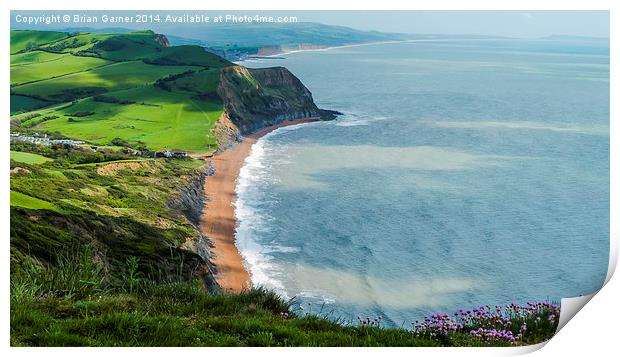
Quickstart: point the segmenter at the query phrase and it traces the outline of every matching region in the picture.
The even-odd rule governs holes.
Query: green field
[[[31,153],[14,151],[10,150],[10,159],[19,162],[30,164],[39,164],[51,161],[53,161],[53,159],[48,158],[44,156]]]
[[[43,44],[62,39],[68,37],[68,34],[63,32],[45,31],[18,30],[16,31],[11,31],[10,36],[10,52],[12,54]]]
[[[14,93],[29,95],[51,100],[61,99],[68,93],[78,93],[91,92],[95,94],[125,89],[138,86],[144,86],[152,83],[159,78],[172,74],[179,73],[193,69],[195,67],[183,66],[161,66],[146,64],[140,61],[116,63],[86,71],[15,87],[13,89]]]
[[[204,48],[197,46],[189,46],[178,46],[163,48],[159,51],[154,52],[153,55],[148,58],[152,63],[156,63],[164,65],[170,65],[179,64],[190,65],[213,68],[213,66],[217,68],[230,65],[232,64],[218,56],[206,51]]]
[[[219,82],[220,73],[219,69],[211,69],[197,72],[187,76],[185,76],[176,80],[171,83],[172,88],[176,91],[186,92],[200,94],[211,93],[215,93]]]
[[[27,65],[57,60],[67,56],[67,55],[51,53],[42,51],[34,50],[36,51],[32,51],[16,54],[11,54],[10,59],[11,66],[18,65]]]
[[[120,138],[132,144],[144,143],[147,149],[176,149],[200,153],[211,152],[216,149],[216,141],[210,132],[224,108],[216,93],[221,68],[232,64],[198,46],[183,46],[165,47],[160,39],[150,30],[122,34],[97,34],[85,33],[46,36],[39,32],[32,32],[33,36],[41,39],[18,54],[11,55],[11,105],[12,121],[31,129],[60,133],[68,137],[83,140],[99,145],[109,145],[113,139]],[[50,38],[46,44],[44,38]]]
[[[72,36],[59,39],[55,41],[51,41],[40,46],[41,49],[46,51],[60,53],[74,53],[90,49],[99,41],[104,40],[114,35],[106,34],[79,33]]]
[[[209,102],[191,98],[189,94],[165,91],[151,86],[111,93],[116,98],[133,102],[133,104],[103,103],[88,99],[53,113],[60,117],[39,124],[35,129],[62,133],[68,136],[81,138],[97,144],[108,144],[116,137],[135,143],[139,141],[145,143],[149,149],[176,149],[202,153],[215,150],[215,140],[210,131],[223,110],[221,103]],[[87,117],[69,119],[66,115],[77,112],[95,112]]]
[[[45,56],[37,56],[47,58],[46,60],[27,64],[17,64],[11,66],[11,84],[15,85],[47,79],[84,71],[89,70],[112,63],[109,61],[92,57],[82,57],[65,54],[48,54]]]
[[[13,114],[31,110],[43,107],[50,104],[46,101],[44,101],[39,99],[26,96],[18,95],[10,95],[10,114],[13,115]]]
[[[10,193],[10,205],[32,209],[42,209],[47,210],[58,211],[55,205],[47,201],[41,200],[34,197],[30,196],[11,190]]]

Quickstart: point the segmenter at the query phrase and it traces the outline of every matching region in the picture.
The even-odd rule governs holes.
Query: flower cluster
[[[448,337],[455,332],[464,333],[484,343],[505,342],[515,344],[522,340],[528,329],[528,322],[536,327],[553,328],[559,317],[560,310],[557,304],[548,302],[529,302],[525,305],[511,304],[504,307],[487,305],[478,307],[471,310],[459,310],[451,316],[444,314],[434,314],[425,318],[423,322],[416,321],[413,325],[413,333],[417,336],[423,336],[432,338],[441,337]],[[541,323],[541,317],[547,320],[545,326]]]
[[[382,320],[382,316],[378,316],[377,318],[365,317],[366,318],[359,316],[357,317],[359,325],[362,326],[372,326],[376,327],[380,326],[380,324]]]
[[[291,313],[290,315],[289,312],[280,312],[280,316],[285,319],[289,319],[287,318],[291,317]]]
[[[476,330],[471,330],[469,335],[477,337],[481,340],[485,342],[507,341],[513,343],[520,339],[521,335],[514,336],[511,330],[501,330],[491,329],[487,330],[481,327]]]

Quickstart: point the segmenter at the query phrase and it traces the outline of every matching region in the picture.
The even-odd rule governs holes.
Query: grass
[[[10,159],[19,162],[30,164],[41,164],[46,162],[53,161],[53,159],[48,158],[44,156],[26,152],[10,151]]]
[[[292,312],[292,303],[284,301],[273,292],[258,287],[235,295],[206,292],[201,283],[194,279],[179,278],[169,282],[156,284],[137,273],[140,260],[132,256],[125,263],[126,267],[116,285],[107,283],[103,270],[96,261],[94,252],[87,244],[75,254],[64,256],[51,266],[28,260],[11,269],[11,286],[10,345],[15,346],[357,346],[361,347],[380,346],[511,346],[507,342],[495,339],[483,340],[466,331],[458,331],[437,335],[401,328],[382,328],[379,322],[371,324],[343,325],[316,315]],[[528,315],[521,319],[514,319],[515,325],[527,324],[528,343],[538,343],[551,337],[556,327],[545,323],[537,325],[537,315]]]
[[[97,144],[108,144],[116,137],[135,143],[142,142],[151,150],[176,149],[199,153],[203,153],[215,150],[216,142],[210,130],[218,119],[223,109],[222,104],[212,101],[206,101],[194,98],[189,94],[177,92],[168,92],[151,86],[110,93],[116,98],[133,102],[133,104],[103,103],[88,99],[50,114],[59,118],[46,121],[34,127],[33,129],[59,132],[65,135],[84,139]],[[87,117],[68,119],[67,115],[76,112],[95,112]]]
[[[12,123],[31,130],[59,133],[67,137],[84,140],[92,144],[108,146],[116,139],[151,150],[180,150],[198,153],[210,153],[218,148],[211,131],[224,108],[216,92],[221,67],[232,64],[198,46],[183,46],[165,47],[157,41],[153,31],[140,31],[125,34],[99,34],[81,33],[41,43],[25,52],[11,55],[12,107]],[[163,81],[167,86],[152,85]],[[36,108],[36,112],[27,112]]]
[[[209,295],[200,287],[185,283],[158,286],[142,293],[101,295],[94,295],[88,300],[50,298],[23,302],[13,298],[11,306],[11,346],[18,346],[436,346],[440,344],[435,341],[413,337],[408,331],[373,328],[346,327],[315,317],[284,319],[272,309],[287,306],[267,292],[253,291],[239,295]]]
[[[47,43],[59,40],[67,37],[69,35],[63,32],[47,31],[21,30],[11,31],[10,36],[10,53],[12,54]]]
[[[31,209],[40,210],[48,210],[60,212],[60,210],[53,203],[46,201],[18,192],[11,190],[10,193],[10,205]]]
[[[437,346],[440,342],[416,337],[408,330],[345,326],[313,315],[297,316],[291,314],[285,317],[282,313],[290,310],[290,305],[272,292],[258,288],[236,295],[207,293],[201,283],[194,279],[177,277],[166,283],[155,284],[139,273],[137,267],[142,262],[134,257],[127,259],[125,269],[116,283],[106,278],[104,270],[96,261],[95,251],[87,244],[73,254],[66,254],[50,265],[27,259],[11,267],[11,346]]]
[[[97,42],[102,41],[114,35],[108,34],[96,34],[83,32],[72,36],[68,36],[64,38],[61,38],[55,41],[49,41],[39,47],[43,50],[50,52],[63,53],[75,53],[91,49]]]
[[[159,78],[172,74],[180,73],[195,68],[186,66],[161,66],[146,64],[140,61],[116,63],[86,71],[14,87],[13,88],[14,93],[28,95],[50,100],[70,100],[76,97],[82,97],[109,91],[116,91],[150,84]]]
[[[29,111],[49,105],[51,103],[39,99],[26,96],[16,95],[11,94],[10,97],[10,113],[11,115],[27,111]]]
[[[48,79],[74,73],[85,71],[111,63],[110,61],[92,57],[75,56],[67,54],[47,54],[43,56],[39,55],[41,52],[31,52],[12,56],[23,56],[18,61],[19,64],[11,64],[11,85],[16,85]],[[38,54],[33,58],[22,58],[33,53]]]
[[[190,65],[213,68],[218,68],[231,65],[233,64],[216,55],[206,51],[203,47],[197,46],[184,45],[182,46],[178,46],[163,48],[148,58],[149,62],[165,65]]]
[[[12,54],[10,57],[10,62],[11,66],[28,65],[38,63],[42,63],[50,61],[55,61],[62,58],[68,55],[56,54],[42,51],[34,50],[32,51],[16,54]]]
[[[187,76],[182,77],[173,81],[170,85],[176,91],[186,92],[200,94],[216,93],[217,87],[219,83],[220,69],[211,69],[207,70],[198,71]]]

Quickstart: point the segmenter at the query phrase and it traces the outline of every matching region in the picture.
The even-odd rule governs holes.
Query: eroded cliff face
[[[213,130],[221,150],[239,141],[242,137],[266,127],[281,123],[281,121],[304,118],[319,118],[323,120],[334,119],[337,112],[319,109],[313,101],[311,92],[302,84],[300,80],[284,67],[251,69],[240,66],[233,66],[222,69],[217,92],[224,105],[224,113]]]
[[[191,224],[195,227],[197,236],[195,239],[191,239],[185,242],[181,247],[195,253],[201,258],[199,275],[202,279],[208,291],[213,292],[219,292],[220,288],[217,283],[215,276],[217,269],[213,263],[211,250],[213,246],[210,240],[202,234],[200,229],[201,217],[207,198],[204,193],[204,187],[206,179],[214,174],[215,168],[210,161],[205,168],[194,175],[187,178],[187,184],[182,187],[177,195],[167,203],[169,207],[183,214]]]
[[[171,47],[171,45],[168,38],[165,35],[161,34],[155,34],[154,37],[155,41],[156,41],[164,47]]]

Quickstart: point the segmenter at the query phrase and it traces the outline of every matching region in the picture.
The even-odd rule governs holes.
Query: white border
[[[4,20],[9,19],[10,10],[32,10],[41,9],[68,10],[73,9],[106,10],[174,9],[237,10],[427,10],[611,10],[610,24],[611,28],[611,64],[618,63],[619,56],[618,35],[620,2],[612,0],[504,0],[436,0],[432,1],[416,0],[385,0],[364,4],[354,1],[337,2],[326,0],[301,1],[263,0],[259,2],[247,0],[208,2],[202,3],[187,0],[163,1],[129,1],[112,0],[100,1],[68,0],[52,3],[40,0],[23,0],[18,2],[3,1]],[[610,124],[611,160],[610,172],[611,192],[611,245],[610,268],[607,278],[608,283],[576,317],[563,329],[538,353],[547,356],[595,354],[616,350],[617,325],[619,321],[618,306],[620,286],[617,280],[609,280],[615,269],[618,253],[618,223],[612,217],[618,217],[618,189],[613,183],[618,181],[618,145],[614,142],[618,135],[618,124],[612,119]],[[534,346],[520,349],[470,349],[458,348],[418,349],[414,350],[397,348],[383,349],[315,349],[228,349],[224,350],[188,348],[182,350],[158,349],[120,349],[113,352],[124,354],[145,352],[151,355],[167,355],[172,352],[179,352],[200,355],[207,354],[249,354],[261,356],[284,355],[292,352],[309,356],[317,353],[360,354],[366,355],[387,353],[401,355],[419,354],[444,356],[458,354],[485,355],[501,355],[527,353],[542,346]],[[1,227],[4,246],[1,252],[3,285],[8,288],[9,262],[9,178],[8,171],[9,161],[8,118],[2,119],[3,146],[0,155],[5,174],[1,177],[2,187],[1,191],[3,220]],[[31,353],[50,355],[85,354],[107,356],[111,351],[104,349],[58,349],[45,348],[39,349],[11,348],[8,352],[16,354]],[[9,302],[7,289],[0,296],[3,307],[1,311],[3,324],[1,330],[5,343],[3,347],[9,349]],[[611,118],[618,119],[618,107],[612,98],[618,98],[618,72],[615,65],[611,65]],[[3,82],[9,92],[9,58],[6,54],[3,59]],[[6,21],[1,52],[9,54],[8,30],[10,21]],[[8,114],[8,103],[3,100],[5,113]]]

